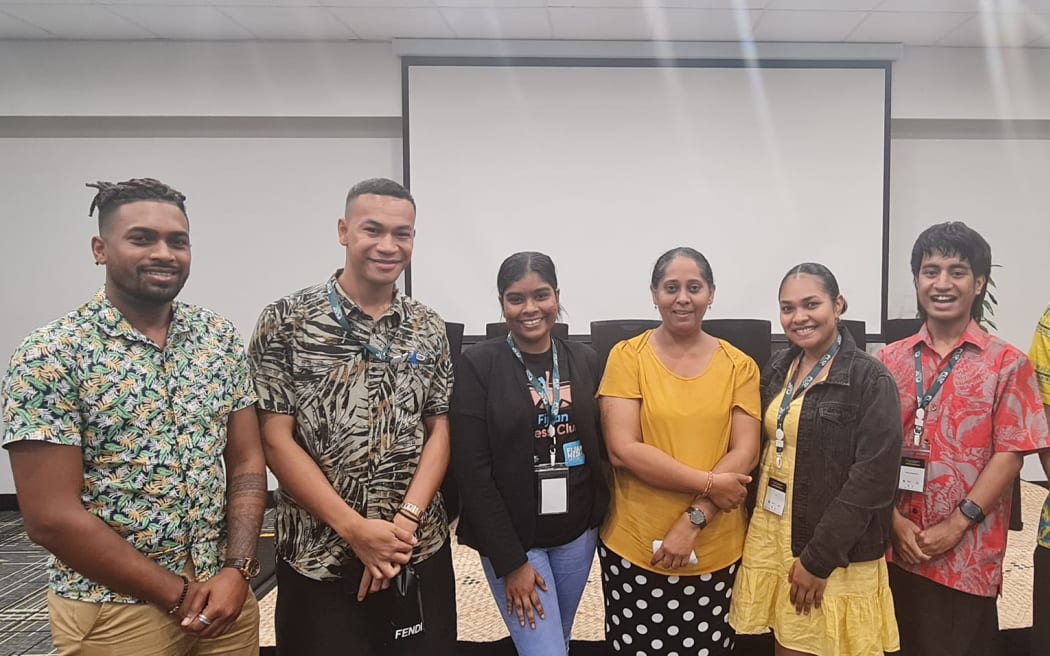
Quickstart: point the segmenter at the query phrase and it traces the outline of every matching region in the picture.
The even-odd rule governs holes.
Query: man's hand
[[[203,583],[191,582],[188,589],[186,599],[179,613],[184,617],[180,625],[184,630],[202,638],[213,638],[224,634],[232,628],[241,612],[249,590],[248,583],[236,569],[223,567],[214,577]],[[200,614],[204,616],[209,622],[201,622]]]
[[[790,585],[789,594],[790,601],[795,607],[797,614],[802,615],[808,615],[813,607],[820,609],[827,579],[817,577],[812,574],[801,564],[800,560],[796,557],[788,573],[788,581]]]
[[[921,562],[929,560],[930,556],[925,553],[919,545],[918,538],[921,531],[919,527],[894,509],[893,514],[893,523],[891,535],[895,555],[907,564],[916,565]]]
[[[917,545],[927,557],[933,557],[954,549],[972,523],[956,508],[949,517],[935,525],[919,532],[917,538]]]
[[[506,609],[508,615],[517,614],[519,625],[523,628],[527,619],[531,629],[536,629],[536,614],[541,620],[545,619],[545,613],[539,598],[536,588],[546,592],[547,588],[545,581],[534,569],[530,563],[527,562],[504,577],[504,583],[506,599]]]
[[[713,473],[712,484],[707,496],[721,511],[728,512],[740,506],[745,500],[747,496],[747,485],[751,480],[751,476],[734,472]]]
[[[687,514],[683,512],[664,537],[662,545],[654,554],[650,562],[652,566],[670,570],[680,568],[688,565],[694,548],[696,538],[701,529],[690,521]]]
[[[340,531],[340,536],[349,543],[355,554],[369,572],[373,579],[390,579],[397,575],[401,565],[408,563],[417,540],[411,532],[399,527],[393,523],[378,519],[361,519],[346,533]]]
[[[363,601],[366,596],[380,591],[390,587],[391,578],[376,578],[366,566],[362,576],[357,595],[358,601]],[[417,524],[397,513],[392,522],[395,526],[411,534],[412,538],[415,539],[415,531],[418,526]],[[395,570],[395,576],[400,569],[400,565],[392,564]]]

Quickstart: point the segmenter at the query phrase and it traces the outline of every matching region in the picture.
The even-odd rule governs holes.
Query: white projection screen
[[[656,317],[649,291],[650,268],[661,253],[680,244],[695,247],[711,260],[717,291],[710,318],[768,318],[779,333],[777,289],[787,268],[804,260],[824,263],[835,272],[849,303],[847,318],[865,320],[868,333],[879,334],[884,313],[889,64],[885,62],[782,62],[750,67],[738,62],[678,62],[674,63],[457,60],[405,59],[405,178],[418,202],[417,241],[409,282],[412,295],[436,308],[446,320],[466,323],[467,334],[483,334],[485,323],[501,320],[494,283],[499,263],[514,251],[537,250],[552,255],[571,333],[587,333],[592,320]]]

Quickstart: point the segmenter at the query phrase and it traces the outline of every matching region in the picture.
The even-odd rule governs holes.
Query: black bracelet
[[[180,596],[175,604],[168,612],[169,615],[173,615],[177,613],[186,599],[190,581],[183,575],[179,575],[183,582],[183,587]]]
[[[410,514],[404,509],[399,509],[397,514],[409,520],[418,525],[420,522],[419,518],[414,517]]]

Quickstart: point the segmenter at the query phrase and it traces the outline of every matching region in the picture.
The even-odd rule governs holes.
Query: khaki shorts
[[[54,644],[61,656],[259,656],[259,613],[257,601],[250,590],[240,615],[232,629],[224,635],[209,639],[200,639],[182,630],[178,623],[179,618],[173,617],[151,604],[92,603],[71,600],[60,597],[48,590],[48,606],[51,630]]]

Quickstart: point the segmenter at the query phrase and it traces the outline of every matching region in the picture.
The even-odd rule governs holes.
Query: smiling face
[[[415,211],[411,202],[405,199],[375,194],[364,194],[354,198],[349,205],[345,217],[338,220],[339,243],[346,247],[346,270],[357,284],[369,287],[383,287],[393,285],[410,262],[414,244],[414,234]]]
[[[529,271],[523,277],[509,285],[505,290],[501,300],[501,307],[510,333],[519,349],[524,352],[533,353],[541,353],[546,351],[550,344],[550,335],[559,314],[559,291],[555,289],[535,271]]]
[[[668,263],[660,279],[651,291],[653,301],[660,313],[663,326],[674,334],[686,334],[700,331],[704,315],[714,300],[714,288],[706,280],[697,262],[688,256],[676,256]]]
[[[844,306],[843,296],[832,298],[821,279],[817,276],[805,272],[789,275],[782,283],[779,296],[781,324],[785,334],[791,343],[801,348],[813,357],[820,357],[830,348],[838,334],[838,321]]]
[[[948,256],[939,251],[935,251],[922,258],[918,272],[914,279],[918,303],[926,314],[928,321],[943,324],[963,324],[969,322],[973,305],[986,284],[985,276],[975,276],[969,262],[956,255]]]
[[[180,292],[189,277],[191,258],[188,221],[183,211],[169,202],[144,200],[124,204],[116,208],[108,218],[100,234],[92,239],[92,249],[96,262],[106,266],[106,282],[107,294],[117,306],[146,310],[170,303]]]

